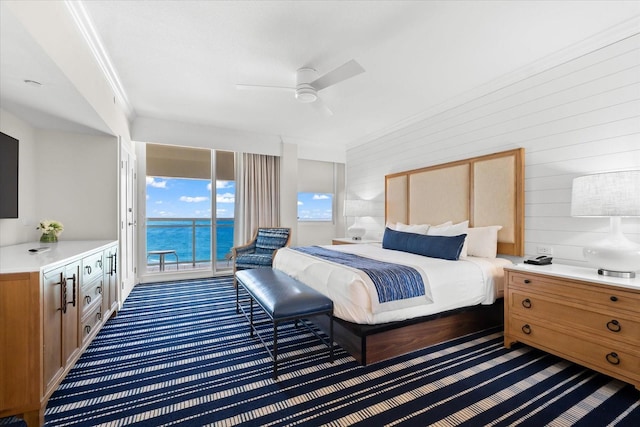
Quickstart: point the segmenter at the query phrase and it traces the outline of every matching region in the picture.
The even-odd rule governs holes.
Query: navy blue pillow
[[[433,236],[397,231],[387,228],[384,233],[382,245],[382,248],[402,251],[425,256],[450,260],[458,260],[465,240],[466,234],[462,234],[457,236]]]

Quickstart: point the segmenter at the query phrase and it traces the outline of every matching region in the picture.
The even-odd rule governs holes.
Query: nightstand
[[[632,384],[640,390],[640,278],[632,279],[613,278],[598,275],[596,269],[591,269],[558,264],[543,266],[522,265],[505,267],[505,320],[504,345],[508,348],[517,341],[540,349]]]
[[[353,239],[349,237],[345,237],[343,238],[336,238],[332,239],[332,245],[351,244],[370,244],[381,243],[381,240],[365,239],[357,240],[353,240]]]

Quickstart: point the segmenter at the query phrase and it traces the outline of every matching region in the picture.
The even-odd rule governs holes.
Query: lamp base
[[[623,234],[621,230],[621,221],[620,217],[611,217],[611,232],[601,241],[584,248],[583,253],[587,261],[594,267],[598,268],[599,274],[615,277],[631,277],[635,276],[635,271],[640,271],[640,244],[628,240]]]
[[[357,218],[353,225],[348,228],[347,231],[348,236],[352,238],[354,240],[361,240],[364,235],[365,235],[366,231],[365,227],[360,226],[357,220]]]
[[[602,269],[598,269],[598,274],[600,275],[612,277],[623,278],[635,278],[636,274],[632,270],[631,272],[623,271],[616,271],[604,269],[600,268]]]

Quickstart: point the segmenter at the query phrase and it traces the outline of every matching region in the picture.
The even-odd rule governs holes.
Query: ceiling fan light
[[[317,100],[317,92],[314,88],[309,85],[299,85],[296,89],[295,98],[301,102],[305,103],[309,103],[313,102]]]

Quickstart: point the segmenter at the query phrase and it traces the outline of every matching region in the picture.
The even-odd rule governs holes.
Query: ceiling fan
[[[304,67],[297,70],[296,75],[296,83],[295,87],[276,86],[264,85],[237,84],[235,88],[243,90],[284,90],[294,92],[296,98],[299,102],[306,103],[312,103],[312,105],[329,115],[333,114],[330,109],[326,106],[318,96],[318,92],[330,86],[334,85],[364,72],[364,68],[355,60],[351,60],[318,78],[316,69],[308,67]]]

